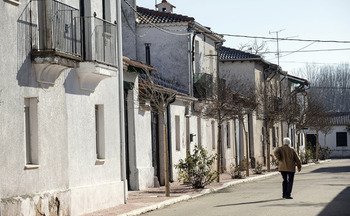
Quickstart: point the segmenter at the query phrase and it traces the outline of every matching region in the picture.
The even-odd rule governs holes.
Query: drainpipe
[[[283,146],[284,131],[283,133],[284,126],[283,128],[283,120],[281,120],[281,141]],[[282,84],[283,80],[286,78],[286,74],[280,81],[280,96],[282,99]],[[289,128],[286,129],[289,130]],[[287,133],[288,135],[288,132]]]
[[[193,34],[192,38],[190,33],[188,37],[189,43],[188,41],[189,49],[189,95],[192,96],[194,95],[193,90],[193,69],[194,51],[194,39],[196,34],[194,31],[194,36]],[[195,23],[193,22],[192,21],[192,26],[188,28],[188,32],[192,33],[195,27]]]
[[[123,182],[123,187],[124,203],[127,203],[128,191],[127,186],[128,188],[126,177],[126,169],[125,138],[125,132],[124,109],[124,95],[123,72],[122,49],[122,33],[121,6],[121,0],[117,0],[116,3],[116,11],[117,27],[116,34],[117,44],[116,42],[118,68],[119,76],[119,108],[120,114],[119,112],[120,122],[119,124],[120,128],[120,136],[121,158],[121,178]]]

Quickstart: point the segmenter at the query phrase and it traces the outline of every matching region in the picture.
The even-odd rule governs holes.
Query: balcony
[[[77,68],[81,59],[81,29],[79,16],[80,16],[79,10],[68,5],[55,1],[31,1],[31,20],[32,24],[31,35],[31,48],[32,46],[31,56],[36,74],[37,82],[53,85],[55,81],[63,70],[70,68]]]
[[[32,1],[25,12],[30,15],[21,23],[29,23],[30,28],[31,56],[37,78],[37,82],[53,85],[63,70],[70,68],[75,68],[78,75],[81,89],[90,91],[94,91],[99,82],[103,79],[117,75],[117,52],[116,35],[117,25],[95,17],[80,17],[80,10],[55,0],[47,0],[45,1]],[[28,24],[23,26],[28,29]]]
[[[106,78],[116,76],[117,74],[117,58],[116,35],[117,25],[104,20],[100,19],[96,17],[83,17],[82,20],[82,25],[85,26],[83,35],[84,39],[84,61],[80,63],[80,67],[76,69],[79,77],[80,85],[81,89],[85,90],[92,91],[96,88],[100,81]]]
[[[212,98],[213,96],[213,77],[211,74],[203,73],[197,73],[195,74],[194,75],[194,96],[197,98],[201,99],[205,99]]]

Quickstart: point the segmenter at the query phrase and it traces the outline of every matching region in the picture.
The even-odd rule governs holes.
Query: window
[[[95,105],[95,123],[96,141],[96,158],[99,159],[105,159],[105,150],[104,123],[104,106],[102,105]]]
[[[18,1],[20,0],[3,0],[6,2],[10,3],[14,5],[17,5],[15,6],[22,4]]]
[[[38,165],[38,123],[37,106],[37,102],[38,102],[37,98],[25,98],[24,101],[24,123],[25,141],[26,163],[26,165]]]
[[[336,135],[336,146],[338,147],[343,146],[347,146],[347,132],[337,132]]]
[[[202,146],[201,131],[201,119],[199,116],[197,119],[197,132],[198,136],[197,134],[198,142],[198,146]]]
[[[276,134],[275,127],[273,127],[272,130],[273,146],[274,147],[276,147]]]
[[[146,60],[146,64],[151,65],[150,49],[151,44],[149,43],[145,43],[145,48]]]
[[[210,74],[214,74],[214,70],[213,72],[214,68],[214,54],[212,50],[210,50],[209,53],[209,72]]]
[[[211,122],[212,130],[212,149],[215,149],[216,148],[215,143],[216,143],[215,136],[215,122],[213,121]]]
[[[194,55],[195,67],[195,73],[200,73],[200,61],[199,57],[200,59],[199,46],[199,42],[197,39],[195,42],[195,51]]]
[[[179,151],[180,151],[180,116],[176,115],[175,118],[175,127],[176,143],[176,150]]]

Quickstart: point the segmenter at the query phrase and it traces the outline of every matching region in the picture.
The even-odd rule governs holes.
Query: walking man
[[[283,146],[277,148],[274,152],[274,154],[276,158],[279,162],[279,166],[278,170],[279,170],[282,176],[283,180],[282,186],[283,190],[283,198],[288,199],[294,199],[291,196],[292,189],[293,185],[294,175],[296,170],[295,166],[296,167],[297,165],[299,173],[301,170],[301,163],[295,151],[291,148],[290,149],[291,140],[288,138],[284,138],[283,141]]]

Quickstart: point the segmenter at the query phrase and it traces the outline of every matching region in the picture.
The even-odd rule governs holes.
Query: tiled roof
[[[350,113],[348,112],[341,112],[339,113],[328,113],[328,118],[329,116],[332,125],[345,125],[350,124]]]
[[[164,12],[156,11],[141,7],[137,7],[137,11],[140,15],[138,16],[140,25],[141,24],[145,24],[149,23],[149,22],[154,24],[163,23],[170,23],[187,22],[194,21],[194,18],[177,14],[166,12]]]
[[[303,84],[308,86],[309,84],[310,86],[310,82],[307,80],[299,77],[293,76],[289,74],[287,74],[287,76],[288,80],[294,83],[299,84]]]
[[[230,60],[242,60],[247,59],[247,60],[251,59],[255,59],[257,60],[261,59],[261,57],[257,55],[252,54],[238,50],[231,48],[226,47],[222,46],[220,50],[220,59],[221,61]]]

